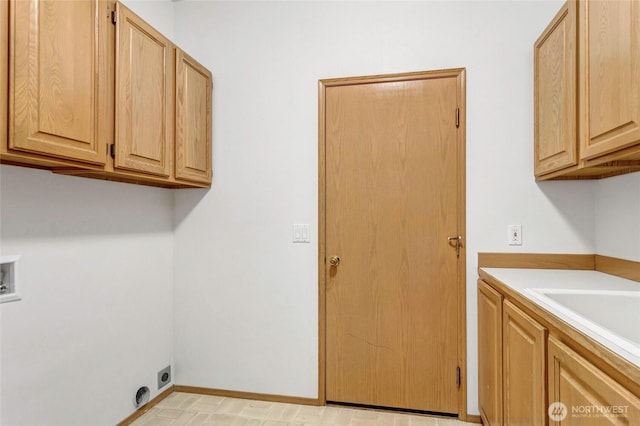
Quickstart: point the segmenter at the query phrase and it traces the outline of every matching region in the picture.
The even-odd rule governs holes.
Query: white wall
[[[467,196],[469,413],[477,413],[476,320],[476,260],[478,251],[504,251],[594,253],[594,182],[534,183],[532,165],[533,75],[532,44],[563,2],[231,2],[184,1],[174,4],[176,41],[214,72],[214,182],[211,191],[180,191],[176,193],[175,264],[176,381],[183,384],[263,393],[317,397],[317,144],[317,82],[324,78],[461,67],[468,71]],[[312,224],[312,245],[291,243],[292,223]],[[506,245],[507,224],[523,224],[524,246],[512,249]]]
[[[596,183],[595,200],[596,240],[596,253],[603,255],[636,261],[640,261],[640,171],[636,173],[600,180]]]
[[[0,169],[0,252],[2,256],[21,255],[20,272],[23,300],[0,305],[0,424],[8,426],[59,426],[114,425],[134,412],[133,398],[138,387],[145,385],[157,396],[156,373],[173,361],[173,191],[147,187],[55,175],[49,172],[3,165]],[[152,11],[150,22],[166,31],[172,31],[171,2],[137,5],[137,12]]]

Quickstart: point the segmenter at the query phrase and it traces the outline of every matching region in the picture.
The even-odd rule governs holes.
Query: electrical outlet
[[[508,244],[511,245],[522,245],[522,226],[520,225],[508,225]]]
[[[171,367],[170,365],[159,371],[157,376],[158,386],[158,390],[165,386],[166,385],[171,381]]]

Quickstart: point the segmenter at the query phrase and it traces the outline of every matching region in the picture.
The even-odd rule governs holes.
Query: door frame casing
[[[457,275],[458,297],[457,305],[458,353],[457,360],[460,371],[460,386],[458,390],[458,420],[467,421],[467,388],[466,319],[466,123],[466,68],[461,68],[381,75],[327,79],[320,80],[318,88],[318,216],[318,327],[318,400],[326,405],[326,234],[326,167],[325,112],[326,88],[351,85],[431,79],[456,77],[457,83],[457,103],[459,110],[459,124],[457,138],[457,198],[458,208],[456,221],[458,230],[462,239]]]

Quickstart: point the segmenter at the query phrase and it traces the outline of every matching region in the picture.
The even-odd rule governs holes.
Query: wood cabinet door
[[[534,135],[534,170],[536,177],[578,164],[577,115],[577,38],[576,23],[577,17],[576,2],[568,1],[534,44],[534,83],[535,89],[534,116],[535,120]]]
[[[580,78],[581,159],[589,159],[622,149],[640,142],[640,0],[623,0],[621,1],[584,1],[579,3],[580,53],[580,70],[585,73]]]
[[[136,171],[161,176],[169,176],[172,164],[171,148],[174,142],[174,120],[173,101],[175,48],[169,40],[120,3],[117,3],[116,84],[115,115],[116,135],[114,168]]]
[[[95,0],[78,1],[12,0],[10,4],[10,26],[11,30],[10,61],[11,66],[9,144],[10,149],[104,165],[106,159],[108,115],[106,111],[109,93],[107,85],[108,68],[104,57],[108,45],[106,25],[111,25],[105,13],[107,2]]]
[[[7,2],[3,0],[0,4],[0,145],[2,148],[0,152],[3,152],[7,148],[8,125],[8,42],[9,28],[8,24],[9,20],[8,17],[9,11]]]
[[[481,417],[485,425],[502,426],[502,304],[503,296],[484,282],[479,279],[478,284],[478,369],[479,391],[479,405]]]
[[[503,414],[504,424],[511,425],[545,426],[547,413],[545,389],[546,366],[546,329],[511,303],[505,299],[503,306]]]
[[[568,347],[550,335],[548,343],[548,373],[549,403],[555,407],[555,411],[550,413],[549,425],[591,425],[595,426],[608,425],[640,425],[640,398],[634,395]]]
[[[210,183],[212,176],[212,153],[211,149],[212,127],[212,75],[207,69],[181,50],[177,48],[176,57],[176,172],[176,178],[203,183]]]

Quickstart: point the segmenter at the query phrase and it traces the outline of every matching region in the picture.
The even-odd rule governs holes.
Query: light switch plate
[[[293,237],[292,241],[295,243],[310,243],[310,224],[293,224]]]

